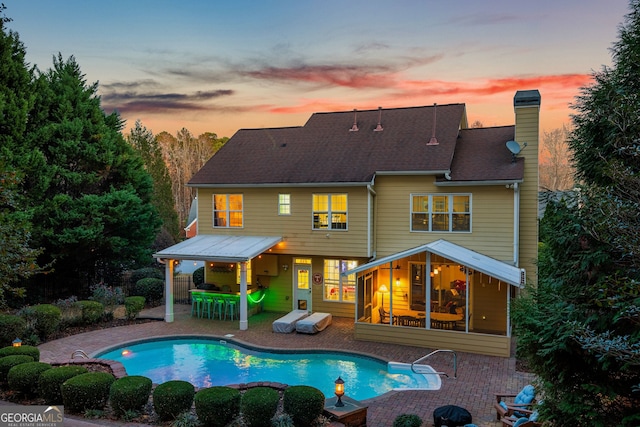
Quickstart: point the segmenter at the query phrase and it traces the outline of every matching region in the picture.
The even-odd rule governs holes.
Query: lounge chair
[[[494,408],[496,409],[497,421],[499,421],[510,414],[511,409],[515,409],[516,412],[513,413],[516,417],[525,416],[517,412],[518,409],[525,409],[531,411],[532,407],[535,402],[535,388],[531,385],[527,385],[518,394],[500,393],[495,393],[495,397]]]
[[[332,316],[330,313],[326,313],[316,312],[309,316],[302,319],[297,322],[295,327],[297,332],[300,333],[314,334],[323,330],[332,323]]]
[[[282,333],[290,333],[294,331],[296,327],[296,323],[300,320],[308,316],[308,310],[294,310],[286,315],[274,321],[272,325],[273,332]]]

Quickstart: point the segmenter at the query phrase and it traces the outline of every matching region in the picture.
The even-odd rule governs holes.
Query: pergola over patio
[[[173,279],[174,261],[191,260],[210,262],[226,262],[237,263],[240,267],[240,319],[239,324],[240,330],[248,329],[247,286],[247,262],[281,242],[282,236],[244,236],[222,235],[198,235],[154,254],[153,257],[165,264],[165,322],[174,322],[174,290]]]

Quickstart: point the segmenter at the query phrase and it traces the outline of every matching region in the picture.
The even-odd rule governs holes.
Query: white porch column
[[[240,319],[239,324],[240,330],[248,330],[248,313],[247,290],[247,261],[240,262]]]
[[[173,281],[174,265],[174,259],[166,259],[165,262],[165,322],[170,323],[174,321],[174,285]]]

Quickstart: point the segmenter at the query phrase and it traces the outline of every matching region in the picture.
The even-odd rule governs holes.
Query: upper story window
[[[411,197],[411,231],[452,232],[471,232],[471,195],[467,194],[413,194]]]
[[[356,278],[356,274],[352,274],[346,277],[341,275],[341,273],[357,267],[359,262],[352,260],[324,259],[324,301],[355,302]]]
[[[347,194],[313,194],[313,230],[347,230]]]
[[[243,194],[213,194],[213,227],[224,227],[228,228],[235,227],[243,227]]]
[[[281,215],[291,215],[291,198],[290,194],[279,194],[278,197],[278,214]]]

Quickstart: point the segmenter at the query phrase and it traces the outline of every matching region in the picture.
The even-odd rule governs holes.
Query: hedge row
[[[82,413],[89,410],[103,410],[109,402],[117,415],[123,417],[142,410],[152,396],[154,410],[162,421],[174,420],[194,408],[200,424],[213,427],[223,427],[241,416],[248,427],[270,427],[276,413],[281,396],[276,390],[266,387],[255,387],[242,394],[236,389],[224,386],[216,386],[202,389],[196,392],[192,384],[185,381],[173,380],[160,384],[152,392],[152,380],[142,376],[129,376],[117,379],[112,374],[103,372],[87,372],[86,368],[79,366],[53,366],[35,360],[33,356],[40,358],[28,346],[0,349],[0,354],[10,354],[0,358],[0,385],[29,397],[41,397],[48,405],[63,404],[70,413]],[[290,386],[283,392],[283,408],[289,421],[283,425],[282,418],[278,421],[278,425],[309,426],[322,414],[325,398],[321,390],[308,386]]]

